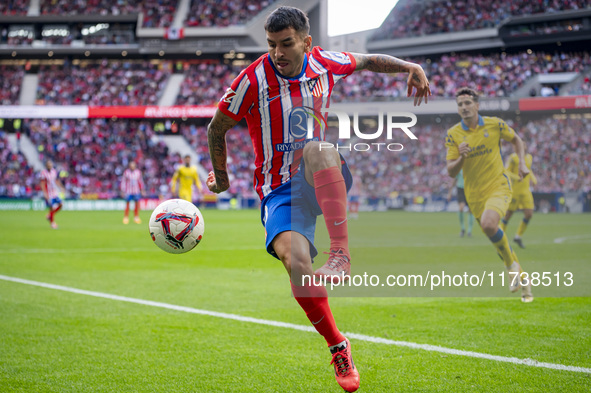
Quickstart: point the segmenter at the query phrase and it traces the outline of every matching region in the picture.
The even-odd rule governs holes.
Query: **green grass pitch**
[[[324,340],[318,334],[130,303],[0,280],[0,392],[339,392]],[[306,326],[310,324],[290,293],[288,277],[280,263],[264,252],[264,234],[258,211],[228,211],[204,210],[205,236],[198,248],[184,255],[168,255],[153,245],[147,230],[148,212],[142,212],[143,224],[121,224],[122,212],[60,212],[56,218],[61,228],[51,231],[43,212],[1,212],[3,224],[0,230],[0,275],[127,297]],[[503,287],[503,293],[492,292],[482,296],[400,296],[334,296],[330,303],[341,331],[395,340],[589,369],[591,365],[591,297],[554,297],[542,288],[533,293],[539,295],[532,304],[523,304]],[[353,355],[361,375],[361,392],[591,392],[590,373],[550,369],[352,339]],[[424,269],[458,271],[463,270],[503,272],[503,266],[486,237],[476,227],[474,237],[460,239],[456,213],[361,213],[359,220],[350,221],[353,272]],[[525,269],[551,270],[574,269],[580,295],[590,285],[591,223],[589,215],[536,214],[523,238],[528,248],[516,250]],[[517,213],[508,227],[510,237],[514,233],[522,214]],[[327,242],[319,219],[319,246]]]

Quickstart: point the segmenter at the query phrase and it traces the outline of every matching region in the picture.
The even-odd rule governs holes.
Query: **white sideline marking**
[[[291,329],[308,332],[317,332],[313,327],[282,322],[242,316],[241,315],[205,310],[159,302],[121,296],[105,293],[85,290],[69,287],[34,281],[8,276],[0,275],[0,280],[8,281],[35,286],[78,294],[161,308],[190,313],[210,316],[238,321]],[[537,361],[529,358],[524,359],[493,355],[426,344],[421,344],[403,341],[398,341],[355,333],[342,333],[349,338],[373,343],[398,346],[448,354],[478,358],[535,367],[574,372],[591,373],[591,368],[564,365]]]
[[[583,239],[590,238],[591,236],[590,234],[587,234],[583,235],[576,235],[563,237],[557,238],[554,239],[554,243],[559,244],[563,243],[566,241],[570,240]]]
[[[83,254],[104,253],[140,252],[160,252],[157,248],[153,247],[147,248],[95,248],[53,249],[49,248],[45,249],[37,248],[22,248],[0,249],[0,254],[45,254],[49,253],[54,254],[59,254],[66,253],[70,254],[79,253]],[[216,249],[216,251],[250,250],[264,250],[260,247],[256,247],[233,247],[221,249]],[[212,251],[211,249],[206,251]]]

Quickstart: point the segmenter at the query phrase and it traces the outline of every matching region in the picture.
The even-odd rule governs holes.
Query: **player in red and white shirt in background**
[[[139,216],[139,202],[143,193],[145,188],[141,171],[138,169],[135,161],[130,161],[128,168],[124,171],[121,182],[121,192],[126,200],[126,206],[124,214],[123,223],[128,225],[129,221],[129,214],[130,202],[133,200],[135,204],[134,207],[134,219],[135,223],[140,224],[141,220]]]
[[[65,189],[58,177],[58,171],[54,168],[52,160],[48,160],[46,163],[46,169],[41,171],[40,178],[41,187],[47,207],[50,211],[46,217],[50,223],[50,224],[53,229],[57,229],[58,226],[54,219],[55,215],[63,206],[62,201],[59,195],[60,190],[65,194]]]
[[[418,65],[385,55],[368,55],[325,51],[313,46],[308,17],[301,10],[291,7],[279,7],[269,15],[265,23],[268,52],[241,72],[221,99],[213,119],[208,128],[208,141],[213,170],[209,175],[206,184],[212,192],[221,193],[230,187],[227,166],[226,132],[245,117],[255,152],[254,186],[261,199],[261,218],[266,234],[266,246],[268,253],[281,260],[290,276],[293,295],[315,328],[325,339],[331,352],[337,381],[342,388],[351,393],[359,388],[359,374],[353,362],[349,340],[338,330],[328,303],[326,287],[311,283],[305,284],[303,278],[316,274],[330,278],[350,274],[350,260],[347,223],[347,190],[351,185],[351,174],[344,160],[334,147],[328,148],[324,140],[325,124],[322,109],[328,107],[334,83],[358,70],[387,73],[408,72],[408,96],[415,89],[415,106],[430,96],[429,83],[422,68]],[[315,224],[317,215],[324,215],[330,238],[330,251],[327,263],[314,273],[312,259],[318,253],[314,245]],[[308,135],[308,122],[314,124],[313,135]],[[292,356],[288,347],[286,356]]]

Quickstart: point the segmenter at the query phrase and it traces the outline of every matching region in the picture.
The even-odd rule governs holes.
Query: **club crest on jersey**
[[[322,97],[323,95],[323,86],[322,82],[320,78],[316,78],[308,81],[307,83],[310,91],[314,97]]]
[[[222,101],[227,103],[231,103],[233,98],[236,96],[236,92],[234,91],[230,88],[228,88],[225,93],[221,100]]]

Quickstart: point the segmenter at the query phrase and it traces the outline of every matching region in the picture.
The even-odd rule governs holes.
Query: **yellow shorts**
[[[534,201],[533,197],[532,192],[528,190],[527,192],[513,195],[510,205],[508,210],[515,211],[521,209],[534,209]]]
[[[497,212],[500,218],[504,217],[507,210],[508,210],[512,197],[512,191],[508,181],[504,181],[499,183],[498,186],[487,193],[479,195],[475,198],[467,198],[468,204],[472,213],[476,219],[480,220],[481,217],[485,210],[493,210]]]
[[[179,189],[179,198],[185,200],[189,202],[193,202],[192,197],[192,190],[185,190],[181,189],[180,191]]]

